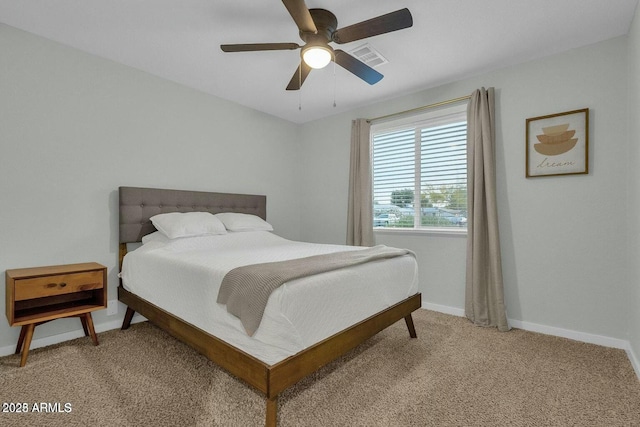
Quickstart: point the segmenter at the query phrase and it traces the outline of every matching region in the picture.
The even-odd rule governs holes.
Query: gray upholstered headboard
[[[157,214],[172,212],[188,212],[195,211],[215,213],[226,212],[233,212],[254,214],[266,220],[266,195],[251,195],[178,190],[131,187],[119,187],[119,239],[120,243],[140,242],[142,237],[156,230],[149,218]]]

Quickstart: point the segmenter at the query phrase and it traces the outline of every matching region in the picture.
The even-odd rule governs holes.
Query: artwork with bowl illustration
[[[589,108],[526,119],[526,176],[531,177],[561,175],[588,174],[588,138]]]

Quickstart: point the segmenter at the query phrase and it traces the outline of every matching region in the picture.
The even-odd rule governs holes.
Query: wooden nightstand
[[[25,366],[35,326],[55,319],[74,316],[80,317],[86,337],[90,335],[95,345],[99,345],[90,312],[107,307],[107,274],[105,266],[94,262],[88,263],[28,268],[6,270],[6,315],[11,326],[22,326],[15,354],[22,352],[20,367]]]

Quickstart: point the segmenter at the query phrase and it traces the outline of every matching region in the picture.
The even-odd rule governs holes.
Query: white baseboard
[[[560,337],[566,338],[582,342],[594,344],[612,348],[623,349],[627,349],[629,346],[629,342],[625,340],[608,337],[600,335],[586,333],[543,325],[534,323],[510,319],[508,319],[510,326],[520,329]]]
[[[55,344],[70,340],[84,336],[84,331],[81,329],[36,339],[33,339],[30,346],[30,350],[37,348]],[[121,328],[123,318],[122,318],[111,321],[95,325],[96,334],[110,330]],[[14,354],[16,345],[0,347],[0,357]],[[132,323],[137,323],[147,320],[144,317],[136,313],[132,319]]]
[[[423,300],[422,303],[422,308],[442,313],[456,316],[461,317],[465,317],[464,309],[457,308],[453,307],[429,303]]]
[[[634,352],[630,344],[629,344],[626,350],[627,355],[633,367],[638,378],[640,379],[640,361],[637,356]]]

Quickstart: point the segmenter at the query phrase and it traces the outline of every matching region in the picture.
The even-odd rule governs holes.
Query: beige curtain
[[[504,303],[503,283],[498,225],[496,194],[495,151],[495,103],[494,88],[486,89],[482,88],[474,92],[471,96],[467,111],[467,121],[468,211],[468,234],[466,264],[465,314],[475,325],[496,327],[501,331],[509,330]]]
[[[370,139],[370,125],[366,119],[357,119],[352,121],[349,186],[347,234],[347,244],[359,246],[373,246],[375,242],[373,232],[372,183],[371,172]]]

